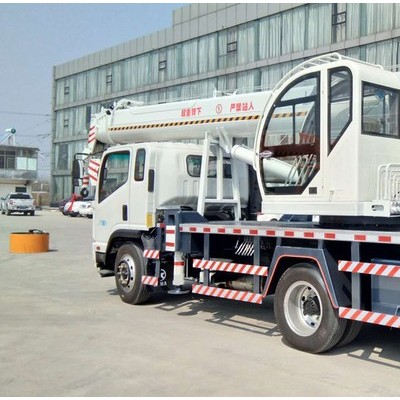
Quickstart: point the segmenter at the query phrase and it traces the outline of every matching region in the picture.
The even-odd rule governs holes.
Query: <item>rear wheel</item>
[[[115,279],[118,292],[123,301],[130,304],[139,304],[143,303],[148,299],[149,295],[147,288],[147,286],[142,284],[142,277],[145,271],[145,264],[141,249],[137,245],[129,243],[131,244],[125,244],[120,247],[118,251],[115,263]]]
[[[312,353],[322,353],[334,347],[343,336],[346,326],[346,321],[339,318],[337,311],[333,308],[323,281],[319,271],[310,264],[303,263],[294,266],[286,271],[279,280],[276,290],[274,304],[275,317],[279,328],[285,340],[294,347],[300,350]]]
[[[342,347],[347,345],[351,343],[351,342],[355,340],[362,328],[363,324],[363,323],[358,321],[352,320],[347,320],[347,324],[344,333],[342,337],[337,344],[338,347]]]

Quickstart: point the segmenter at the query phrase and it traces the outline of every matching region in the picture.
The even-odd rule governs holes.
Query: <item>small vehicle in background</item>
[[[92,200],[90,201],[84,201],[80,204],[78,212],[80,216],[89,218],[93,218],[93,205],[94,201]]]
[[[81,198],[81,196],[74,195],[66,204],[65,204],[63,212],[64,215],[68,215],[72,217],[76,217],[76,216],[80,215],[79,210],[82,205],[89,204],[94,200],[94,196],[90,196],[85,198]]]
[[[71,200],[73,196],[70,196],[63,199],[58,203],[58,207],[59,211],[63,213],[64,215],[64,209],[66,204],[71,201]],[[81,196],[77,195],[76,196],[76,200],[81,200]]]
[[[25,215],[29,215],[33,216],[35,213],[35,202],[31,194],[25,193],[10,193],[4,198],[2,198],[1,207],[1,214],[5,214],[10,215],[13,213],[22,213]]]

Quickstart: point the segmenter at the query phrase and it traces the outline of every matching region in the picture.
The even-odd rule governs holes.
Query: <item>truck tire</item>
[[[362,322],[353,320],[347,320],[347,324],[344,332],[342,337],[337,344],[336,347],[341,347],[345,346],[349,344],[353,341],[355,340],[362,328],[363,324]]]
[[[125,303],[134,304],[140,304],[145,302],[149,296],[147,286],[142,284],[142,277],[145,271],[145,264],[141,249],[136,244],[128,243],[130,244],[125,244],[120,247],[117,253],[115,264],[115,279],[118,292],[121,298]]]
[[[331,303],[325,286],[319,271],[310,264],[302,263],[294,266],[284,272],[277,285],[274,302],[274,312],[278,327],[284,339],[292,346],[300,350],[315,354],[327,351],[335,346],[343,336],[346,328],[346,321],[340,318]]]

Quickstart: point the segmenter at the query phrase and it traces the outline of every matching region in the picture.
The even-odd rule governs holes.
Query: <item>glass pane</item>
[[[268,194],[296,194],[301,193],[305,186],[312,178],[318,170],[319,146],[319,108],[318,81],[317,77],[311,77],[296,83],[290,88],[277,100],[276,105],[268,121],[264,136],[264,144],[260,154],[264,178],[264,188]]]
[[[335,146],[351,119],[351,76],[348,70],[334,71],[330,76],[330,103],[329,101],[330,113],[329,140],[330,150]]]
[[[399,110],[399,93],[397,91],[365,83],[363,89],[363,107],[362,130],[363,134],[368,134],[397,137],[399,136],[398,128]]]
[[[119,153],[113,153],[108,155],[105,161],[101,170],[100,176],[99,189],[99,202],[103,201],[127,182],[128,178],[129,168],[129,163],[130,157],[129,152],[121,152]]]

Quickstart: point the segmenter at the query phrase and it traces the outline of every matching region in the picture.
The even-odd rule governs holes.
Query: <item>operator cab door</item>
[[[97,199],[94,215],[94,241],[107,243],[110,236],[115,230],[123,228],[128,222],[128,207],[130,200],[130,194],[129,175],[131,159],[131,150],[125,149],[112,152],[105,155],[101,167],[99,177]]]

